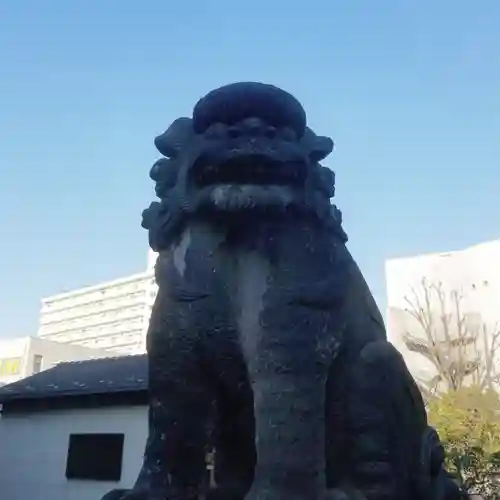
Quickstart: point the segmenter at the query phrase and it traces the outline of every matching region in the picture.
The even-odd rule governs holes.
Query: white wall
[[[30,347],[27,362],[27,366],[29,373],[25,372],[25,376],[33,374],[33,359],[36,354],[42,356],[42,370],[50,368],[61,362],[79,361],[116,356],[116,354],[109,350],[93,348],[77,345],[60,343],[48,340],[37,338],[30,338]]]
[[[434,368],[421,355],[408,351],[403,344],[403,334],[409,330],[412,334],[419,328],[405,311],[409,306],[404,297],[410,297],[415,290],[421,299],[423,288],[421,284],[423,277],[430,283],[441,283],[446,294],[456,290],[462,297],[461,306],[463,314],[473,321],[483,322],[490,333],[500,320],[500,239],[470,247],[460,251],[424,255],[407,258],[393,259],[386,262],[387,306],[387,319],[388,339],[402,352],[414,376],[428,378]],[[440,308],[438,304],[433,305],[438,315]]]
[[[142,459],[147,433],[147,406],[137,406],[135,407],[114,407],[102,409],[55,410],[14,416],[5,415],[0,418],[0,496],[2,500],[99,500],[104,493],[114,488],[128,488],[133,485],[142,464]],[[70,433],[121,433],[125,433],[122,474],[121,482],[110,482],[67,480],[65,474],[69,437]]]
[[[116,356],[116,353],[102,349],[96,349],[75,345],[59,343],[34,337],[19,338],[3,340],[0,341],[0,360],[17,358],[21,359],[19,372],[11,375],[4,375],[0,374],[0,384],[3,385],[14,382],[18,380],[33,374],[34,362],[35,355],[42,356],[42,364],[41,369],[44,370],[52,367],[59,362],[78,361],[107,357]]]
[[[12,362],[15,360],[16,364],[20,359],[18,370],[18,372],[10,374],[0,372],[0,385],[12,383],[24,377],[25,368],[25,360],[29,355],[29,337],[19,338],[0,340],[0,363],[8,360]]]
[[[421,297],[422,293],[422,278],[432,283],[445,282],[451,286],[451,279],[455,273],[449,271],[450,265],[453,266],[455,253],[451,252],[428,254],[404,258],[392,259],[386,262],[387,309],[386,318],[388,340],[392,342],[403,355],[408,366],[414,377],[418,379],[431,379],[435,374],[435,367],[421,355],[407,349],[403,339],[406,332],[419,337],[422,333],[418,324],[405,310],[410,307],[406,299],[412,300],[414,291]]]

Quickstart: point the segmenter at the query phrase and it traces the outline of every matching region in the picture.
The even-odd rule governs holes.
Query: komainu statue
[[[383,320],[361,272],[348,251],[340,211],[331,202],[335,189],[335,173],[320,163],[334,150],[331,138],[316,135],[306,124],[306,114],[300,103],[288,93],[271,85],[247,82],[228,85],[210,92],[196,104],[191,117],[179,118],[154,142],[162,156],[150,170],[159,200],[143,212],[143,226],[148,230],[150,246],[159,253],[155,272],[159,289],[151,317],[147,343],[150,376],[149,431],[142,469],[132,490],[111,492],[105,497],[132,500],[187,500],[201,497],[225,500],[355,500],[456,500],[462,495],[443,467],[444,454],[436,432],[428,426],[423,400],[399,352],[387,341]],[[203,479],[209,427],[213,429],[215,453],[215,485],[207,488]]]

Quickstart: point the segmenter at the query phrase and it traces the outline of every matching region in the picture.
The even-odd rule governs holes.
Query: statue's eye
[[[230,138],[234,139],[240,136],[241,134],[241,132],[239,128],[234,126],[232,126],[227,129],[227,133],[229,137]]]
[[[278,136],[281,140],[292,142],[297,140],[297,135],[295,131],[291,128],[289,127],[286,127],[279,129]]]
[[[227,126],[222,123],[214,123],[205,131],[204,135],[207,139],[211,139],[215,140],[220,139],[224,139],[227,135]]]
[[[277,134],[277,130],[276,128],[272,126],[268,126],[265,130],[264,133],[265,137],[271,139],[275,138]]]

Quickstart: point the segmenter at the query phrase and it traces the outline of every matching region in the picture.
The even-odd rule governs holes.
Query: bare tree
[[[421,388],[425,396],[431,396],[442,390],[457,390],[465,385],[476,384],[483,388],[494,388],[499,381],[496,363],[498,350],[500,346],[500,332],[499,325],[487,326],[479,314],[463,310],[463,295],[458,291],[447,292],[442,283],[432,283],[423,278],[418,289],[412,289],[410,295],[405,297],[407,307],[404,311],[413,318],[419,332],[413,331],[405,331],[403,339],[408,350],[420,354],[430,362],[435,369],[435,375],[429,380],[422,381]]]

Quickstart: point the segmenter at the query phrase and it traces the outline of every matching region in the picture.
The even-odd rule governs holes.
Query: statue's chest
[[[254,349],[256,341],[261,338],[267,326],[264,322],[265,313],[269,308],[272,295],[272,269],[267,261],[253,252],[240,255],[233,269],[229,288],[231,292],[230,300],[232,313],[241,339],[247,348]]]
[[[184,322],[208,329],[229,328],[237,330],[242,340],[249,339],[255,342],[266,337],[278,336],[284,340],[288,336],[294,340],[332,330],[332,322],[337,315],[329,302],[330,285],[326,276],[330,274],[325,262],[318,258],[308,258],[304,250],[297,246],[284,249],[274,259],[263,251],[252,249],[230,248],[225,247],[223,238],[208,232],[186,232],[178,244],[171,251],[159,257],[157,275],[160,287],[170,303],[163,308],[165,314],[181,314]]]
[[[282,346],[287,353],[297,350],[313,353],[323,352],[331,359],[332,353],[337,349],[343,326],[342,318],[337,307],[328,300],[328,282],[325,282],[325,276],[314,275],[314,265],[309,268],[309,275],[304,269],[298,270],[275,266],[257,253],[242,254],[235,276],[236,280],[231,297],[232,308],[240,337],[248,353],[270,351],[277,353]]]

